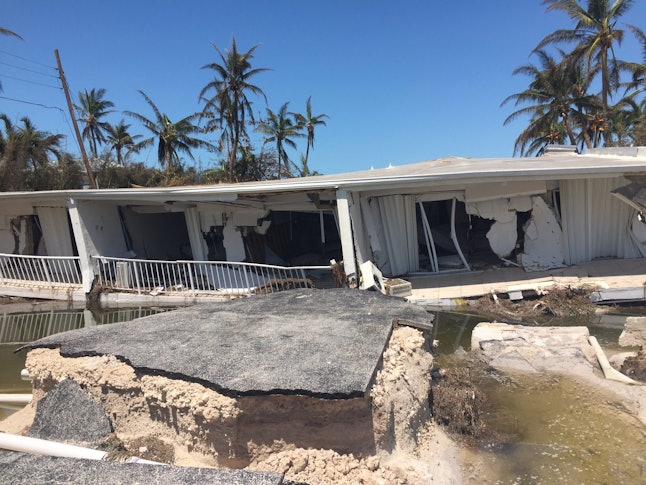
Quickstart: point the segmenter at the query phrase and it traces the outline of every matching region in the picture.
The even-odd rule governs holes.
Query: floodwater
[[[590,484],[611,484],[646,483],[646,427],[634,417],[628,414],[609,393],[573,378],[557,375],[488,375],[483,371],[481,375],[471,376],[487,397],[482,416],[489,436],[495,436],[495,440],[484,440],[474,447],[479,466],[474,465],[470,483],[509,484],[517,485],[565,483]],[[434,326],[434,338],[440,341],[437,363],[447,366],[460,365],[459,348],[469,350],[471,331],[476,324],[487,319],[471,315],[447,312],[436,312]],[[644,308],[624,308],[618,314],[589,317],[585,320],[564,319],[548,321],[545,325],[586,325],[606,350],[619,350],[617,342],[627,314],[644,315]]]
[[[21,379],[20,372],[25,367],[26,351],[15,352],[21,345],[47,336],[65,331],[91,326],[101,325],[126,321],[175,308],[173,307],[138,307],[122,309],[96,309],[91,311],[86,309],[79,309],[21,312],[14,313],[6,311],[12,305],[0,305],[0,393],[18,394],[23,393],[31,393],[31,383]],[[9,415],[12,410],[0,408],[0,420]]]
[[[475,449],[474,474],[468,483],[511,484],[517,485],[532,484],[573,483],[590,484],[646,483],[646,427],[629,415],[607,394],[588,385],[563,376],[506,376],[502,380],[483,373],[478,379],[487,397],[487,403],[483,413],[486,427],[498,437],[495,442],[482,442]],[[169,309],[165,308],[141,308],[107,311],[76,310],[3,314],[0,306],[0,393],[27,393],[31,391],[30,383],[20,379],[20,371],[24,368],[25,352],[13,353],[20,345],[59,331],[129,320]],[[452,312],[434,312],[433,338],[440,341],[436,359],[442,366],[459,362],[459,349],[469,350],[472,327],[487,318]],[[618,314],[591,317],[583,321],[567,320],[546,322],[551,325],[587,325],[605,349],[615,349],[626,316]],[[623,312],[644,315],[644,309],[628,309]],[[0,420],[10,412],[0,409]]]
[[[506,442],[481,446],[481,459],[486,464],[479,476],[480,483],[521,484],[552,483],[601,484],[629,484],[646,483],[646,441],[645,428],[639,421],[622,410],[608,394],[576,380],[560,376],[547,376],[539,377],[517,376],[504,384],[494,382],[485,390],[489,400],[484,419],[487,426],[509,436]]]

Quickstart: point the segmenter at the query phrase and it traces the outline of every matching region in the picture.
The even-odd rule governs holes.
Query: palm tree
[[[600,71],[601,77],[601,100],[604,113],[608,111],[609,99],[619,84],[619,71],[620,64],[614,53],[615,45],[620,45],[624,36],[624,30],[615,28],[618,21],[632,6],[635,0],[588,0],[586,9],[577,0],[545,0],[547,11],[558,10],[564,11],[576,24],[574,29],[561,29],[545,37],[536,48],[540,49],[549,44],[564,42],[577,42],[572,55],[575,59],[585,59],[587,72],[591,77]]]
[[[12,36],[20,39],[23,40],[21,36],[18,34],[12,31],[2,27],[0,27],[0,34],[3,35]]]
[[[307,133],[307,143],[305,156],[301,159],[303,168],[302,171],[302,176],[306,176],[309,174],[308,161],[310,147],[314,149],[315,128],[320,125],[326,126],[326,122],[322,118],[329,118],[326,114],[312,115],[311,102],[311,96],[307,98],[305,115],[298,113],[295,116],[299,129],[304,129]]]
[[[642,100],[641,103],[637,103],[632,97],[626,97],[610,108],[608,115],[608,123],[609,133],[606,139],[606,145],[611,146],[630,146],[635,143],[636,133],[637,129],[641,122],[644,115],[644,109],[646,106],[646,100]]]
[[[207,84],[201,91],[199,97],[206,103],[203,110],[204,115],[213,117],[213,113],[217,113],[226,142],[221,144],[221,148],[226,144],[228,151],[228,163],[229,181],[233,183],[234,166],[241,141],[246,135],[246,118],[253,122],[252,104],[248,98],[248,94],[261,95],[266,98],[262,90],[249,82],[256,75],[268,69],[262,68],[252,68],[251,64],[257,45],[253,47],[243,54],[238,51],[236,41],[233,37],[231,48],[221,52],[217,46],[213,45],[220,57],[220,63],[216,62],[205,65],[201,68],[215,71],[215,79]],[[209,97],[204,97],[210,91],[215,92]]]
[[[80,112],[81,117],[78,121],[84,122],[85,126],[83,130],[82,137],[90,142],[92,150],[93,157],[98,159],[98,152],[97,145],[101,144],[105,142],[105,135],[110,125],[101,119],[113,111],[107,109],[114,107],[114,103],[104,99],[106,89],[93,89],[90,91],[79,92],[79,99],[80,105],[75,105],[75,108]]]
[[[21,40],[23,40],[21,36],[14,32],[5,28],[1,27],[0,28],[0,35],[12,36],[17,38]],[[2,85],[0,82],[0,92],[2,92]]]
[[[38,130],[30,119],[26,117],[21,118],[22,126],[16,127],[6,115],[2,114],[0,118],[4,124],[4,133],[0,133],[0,156],[2,163],[0,170],[0,176],[4,190],[40,190],[46,188],[47,181],[45,177],[40,177],[40,172],[49,165],[50,156],[54,156],[57,160],[61,159],[60,145],[65,135],[58,134],[54,135]]]
[[[538,49],[533,52],[540,60],[540,68],[532,64],[521,66],[514,70],[513,74],[525,74],[533,78],[528,89],[508,97],[502,102],[501,107],[512,100],[516,106],[528,104],[509,115],[503,125],[509,124],[520,116],[529,115],[531,120],[529,126],[515,140],[514,153],[525,155],[539,149],[541,142],[562,143],[567,138],[572,145],[577,144],[577,135],[575,129],[584,117],[580,114],[595,105],[595,97],[588,94],[589,80],[584,76],[581,63],[569,60],[561,50],[562,61],[558,62],[544,50]]]
[[[138,120],[147,130],[151,132],[152,136],[141,141],[132,147],[137,150],[150,146],[157,140],[158,146],[157,155],[159,164],[165,167],[166,173],[169,173],[173,165],[179,165],[180,160],[179,153],[185,153],[190,159],[194,159],[191,150],[196,148],[215,149],[210,143],[194,137],[190,135],[203,131],[193,122],[200,117],[200,113],[195,113],[173,123],[167,115],[161,112],[149,97],[140,89],[139,92],[154,112],[154,121],[138,113],[125,111],[126,114]]]
[[[285,145],[296,148],[296,143],[290,138],[305,136],[300,133],[299,127],[294,118],[294,114],[287,112],[289,103],[285,102],[276,114],[269,108],[266,109],[267,115],[267,119],[259,123],[258,128],[264,135],[268,135],[265,142],[275,142],[277,155],[278,167],[278,175],[280,179],[284,172],[288,177],[292,175],[289,166],[290,161],[287,153],[285,150]],[[283,166],[283,170],[281,173],[281,161]]]
[[[621,67],[632,74],[632,81],[627,83],[627,89],[634,89],[635,91],[632,96],[636,95],[646,90],[646,34],[641,30],[633,26],[629,26],[635,36],[640,44],[642,52],[642,59],[641,63],[629,62],[623,62]]]
[[[136,139],[141,138],[141,135],[131,135],[129,132],[130,125],[125,123],[123,119],[116,125],[108,125],[107,130],[106,142],[110,144],[110,149],[115,151],[118,165],[123,165],[124,159],[121,151],[125,148],[129,148],[128,154],[133,149]]]

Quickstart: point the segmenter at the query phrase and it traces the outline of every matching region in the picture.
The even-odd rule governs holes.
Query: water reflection
[[[23,344],[31,342],[50,335],[81,328],[127,321],[165,311],[171,310],[176,307],[139,307],[116,309],[79,309],[38,311],[27,311],[11,312],[11,305],[6,305],[4,313],[0,313],[0,393],[31,393],[31,383],[21,379],[20,372],[25,366],[26,352],[14,352]],[[0,408],[0,420],[9,415],[12,411]]]

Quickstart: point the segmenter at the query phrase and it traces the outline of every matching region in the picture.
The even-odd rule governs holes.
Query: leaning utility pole
[[[62,67],[58,51],[56,48],[54,52],[56,58],[59,74],[62,85],[66,98],[70,114],[81,153],[83,162],[87,173],[90,186],[91,189],[96,189],[96,183],[90,166],[84,146],[78,127],[69,92],[68,87]]]

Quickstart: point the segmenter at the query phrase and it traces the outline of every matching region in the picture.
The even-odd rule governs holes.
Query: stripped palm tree
[[[21,36],[18,34],[12,31],[2,27],[0,27],[0,35],[12,36],[17,38],[21,40],[23,40]],[[0,81],[0,92],[2,92],[3,88],[2,89],[2,84]]]
[[[105,136],[109,128],[109,123],[101,120],[108,114],[114,111],[108,109],[114,107],[114,103],[103,98],[107,90],[103,89],[93,90],[80,92],[78,96],[80,104],[75,106],[76,110],[80,113],[81,117],[78,121],[82,122],[85,125],[82,133],[82,137],[90,142],[93,157],[98,159],[98,145],[103,144],[106,140]]]
[[[0,118],[4,124],[4,133],[0,132],[0,158],[2,162],[0,166],[0,179],[3,190],[40,190],[45,189],[49,181],[41,175],[49,164],[51,155],[57,160],[61,159],[62,153],[59,148],[65,135],[57,134],[51,134],[37,129],[31,120],[26,117],[21,118],[21,125],[16,127],[4,113]]]
[[[142,137],[141,135],[132,135],[129,133],[130,125],[125,123],[123,119],[116,125],[109,125],[107,131],[106,142],[110,145],[110,149],[115,151],[117,158],[117,163],[122,166],[124,161],[123,149],[128,149],[126,156],[133,150],[134,152],[135,140]]]
[[[283,174],[289,177],[293,176],[289,166],[290,162],[289,157],[285,149],[285,145],[296,149],[296,144],[292,138],[305,136],[300,131],[298,124],[295,121],[294,114],[287,111],[289,103],[285,102],[276,114],[271,109],[266,108],[267,118],[259,123],[258,128],[267,137],[265,141],[268,143],[275,142],[278,162],[278,175],[281,179]]]
[[[238,51],[236,41],[233,37],[231,48],[222,52],[216,45],[212,45],[220,57],[220,62],[214,62],[206,65],[201,68],[215,71],[215,79],[207,84],[200,92],[199,99],[205,102],[202,115],[213,118],[216,112],[225,142],[221,141],[220,146],[228,148],[228,167],[229,181],[233,183],[234,175],[234,165],[237,159],[239,147],[243,139],[247,136],[246,129],[247,119],[253,123],[252,102],[248,99],[248,94],[258,95],[266,98],[262,90],[251,83],[251,79],[258,74],[268,69],[264,68],[252,68],[251,61],[258,46],[254,46],[246,52],[242,53]],[[205,96],[210,92],[214,93],[209,96]]]
[[[536,48],[540,49],[550,44],[575,41],[576,45],[571,55],[576,59],[585,59],[587,73],[592,77],[599,73],[601,77],[601,100],[604,113],[608,111],[610,98],[619,86],[620,63],[615,56],[615,46],[621,44],[625,31],[616,27],[617,22],[634,5],[634,0],[587,0],[587,8],[583,6],[576,0],[544,0],[548,11],[557,10],[563,11],[576,23],[574,29],[560,29],[545,37]]]
[[[567,137],[570,144],[575,145],[579,142],[576,129],[581,121],[586,119],[580,114],[595,105],[596,97],[587,93],[589,82],[584,75],[580,62],[571,62],[561,50],[562,61],[557,61],[544,50],[540,49],[533,51],[539,60],[539,65],[530,64],[518,67],[513,73],[527,75],[533,78],[527,90],[508,96],[502,103],[501,107],[512,100],[516,106],[527,105],[509,114],[503,125],[509,124],[520,116],[529,115],[531,120],[527,128],[517,137],[514,147],[514,154],[526,155],[540,149],[542,142],[563,143]]]
[[[150,119],[140,114],[129,111],[124,112],[138,121],[153,135],[133,145],[133,149],[138,150],[150,146],[157,140],[157,156],[159,164],[164,166],[167,174],[171,171],[171,167],[180,165],[180,153],[187,155],[192,161],[194,158],[191,149],[202,148],[211,150],[215,148],[211,144],[192,135],[203,131],[193,122],[200,118],[201,113],[195,113],[185,117],[176,122],[172,122],[166,114],[161,112],[149,97],[143,91],[138,90],[153,111],[155,119]]]
[[[321,125],[326,126],[326,122],[322,118],[330,118],[325,114],[313,115],[311,105],[311,96],[307,98],[306,107],[305,115],[298,113],[295,116],[299,129],[304,129],[307,134],[307,143],[305,156],[301,159],[302,165],[301,176],[309,176],[308,162],[310,147],[314,149],[315,131],[316,127]]]

